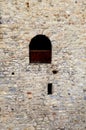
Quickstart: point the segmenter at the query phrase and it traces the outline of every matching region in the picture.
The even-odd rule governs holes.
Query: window
[[[48,86],[48,95],[51,94],[52,94],[52,83],[49,83]]]
[[[52,48],[51,43],[47,36],[43,35],[37,35],[33,38],[32,39],[29,46],[29,53],[30,63],[51,63]]]

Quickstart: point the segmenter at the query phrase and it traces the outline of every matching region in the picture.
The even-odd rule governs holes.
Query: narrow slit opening
[[[49,83],[48,86],[48,95],[52,94],[52,83]]]

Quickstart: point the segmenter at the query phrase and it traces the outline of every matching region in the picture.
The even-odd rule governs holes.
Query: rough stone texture
[[[0,22],[0,84],[0,130],[86,130],[86,0],[0,0],[1,11]],[[43,34],[49,37],[51,41],[52,45],[52,64],[29,64],[29,44],[31,39],[38,34]],[[53,83],[53,95],[47,95],[47,87],[48,83]],[[52,74],[55,69],[57,72],[56,74]]]

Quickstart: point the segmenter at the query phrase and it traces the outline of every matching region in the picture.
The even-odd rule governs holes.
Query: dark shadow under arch
[[[51,42],[47,36],[43,35],[39,34],[41,35],[36,35],[36,36],[32,38],[29,46],[29,53],[30,59],[30,63],[51,63],[52,48]]]

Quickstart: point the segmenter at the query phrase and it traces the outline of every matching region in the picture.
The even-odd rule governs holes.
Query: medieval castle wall
[[[1,11],[0,20],[0,130],[86,130],[86,0],[0,0],[0,5]],[[50,40],[52,44],[52,60],[51,64],[30,64],[29,59],[29,45],[32,38],[38,34],[42,34],[47,36]],[[48,95],[47,88],[49,83],[52,83],[52,94]],[[54,71],[58,72],[55,74],[52,72]]]

